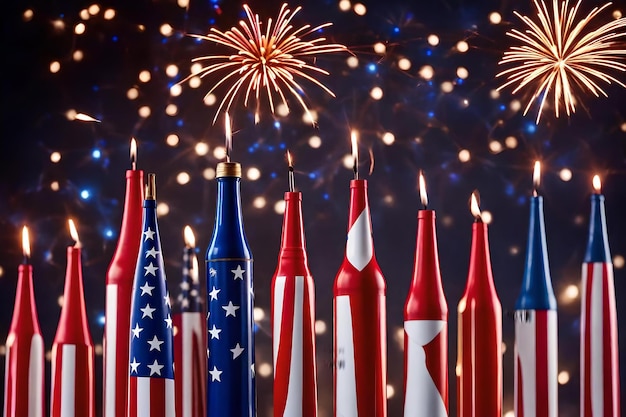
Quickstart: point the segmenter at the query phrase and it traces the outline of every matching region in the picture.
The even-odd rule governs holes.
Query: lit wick
[[[74,247],[78,249],[82,247],[82,244],[79,238],[78,232],[74,222],[72,219],[68,219],[69,228],[70,230],[70,234],[72,238],[75,242]]]
[[[424,176],[422,170],[420,170],[419,173],[419,188],[420,198],[425,210],[427,210],[428,206],[428,198],[427,194],[425,181]]]
[[[22,262],[26,265],[29,264],[30,257],[31,255],[29,234],[27,226],[23,226],[22,235],[22,242],[24,261]]]
[[[137,154],[137,145],[136,140],[134,137],[131,139],[130,150],[130,154],[131,168],[133,171],[136,170]]]
[[[353,166],[354,178],[356,181],[359,177],[358,168],[358,151],[357,134],[355,130],[352,130],[351,133],[352,150],[353,162]]]
[[[601,181],[599,175],[594,175],[592,182],[593,186],[594,189],[596,194],[600,194],[601,192]]]
[[[149,173],[148,176],[148,182],[146,186],[146,192],[145,199],[148,200],[156,200],[156,177],[154,173]]]
[[[230,157],[232,146],[232,132],[230,118],[228,113],[225,113],[225,138],[226,158],[226,162],[230,162]]]
[[[475,222],[481,223],[483,222],[482,217],[481,211],[479,205],[479,195],[477,190],[471,194],[470,208],[471,212],[475,219]]]
[[[533,175],[533,196],[536,197],[538,196],[538,189],[540,185],[541,169],[541,165],[539,161],[535,161]]]
[[[287,154],[288,166],[288,182],[289,192],[294,192],[295,190],[295,185],[294,170],[293,161],[290,153],[287,149],[286,156]]]

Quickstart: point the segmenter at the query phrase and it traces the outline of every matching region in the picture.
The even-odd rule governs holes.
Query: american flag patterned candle
[[[334,417],[387,417],[387,412],[386,301],[386,283],[375,256],[366,180],[358,179],[356,143],[356,134],[352,135],[355,179],[350,181],[350,205],[347,240],[344,260],[336,276],[333,289],[334,299]]]
[[[427,209],[428,201],[424,176],[420,171],[419,180],[419,191],[424,209],[418,210],[418,223],[413,276],[405,303],[404,314],[404,417],[448,417],[448,309],[441,280],[435,221],[435,211]]]
[[[171,306],[164,266],[162,248],[156,212],[156,179],[154,174],[148,174],[148,183],[145,194],[141,240],[133,284],[129,335],[128,384],[128,417],[175,417],[175,397],[173,343],[173,325],[171,315]]]
[[[540,163],[536,161],[534,172],[535,189],[530,200],[530,216],[525,268],[522,287],[515,306],[514,395],[514,407],[516,417],[557,417],[557,371],[558,367],[557,344],[557,305],[552,286],[548,261],[543,208],[543,198],[537,194],[540,177]]]
[[[256,417],[256,398],[254,364],[253,282],[252,255],[244,232],[240,192],[241,166],[238,162],[220,162],[216,169],[217,183],[217,206],[213,232],[206,254],[207,288],[207,330],[208,362],[207,373],[207,417]]]
[[[317,417],[317,401],[314,324],[315,316],[315,292],[313,279],[308,266],[302,215],[302,193],[294,191],[293,168],[289,154],[289,192],[285,192],[285,209],[283,221],[281,242],[277,266],[272,280],[271,307],[274,367],[274,417]]]
[[[195,237],[190,227],[185,225],[184,232],[185,247],[183,251],[183,260],[182,277],[178,302],[179,311],[173,317],[175,330],[174,335],[174,348],[176,372],[175,384],[177,417],[206,417],[206,366],[206,316],[200,292],[199,271],[195,243]]]
[[[70,218],[69,225],[71,234],[76,244],[67,248],[67,265],[62,310],[52,348],[51,394],[50,417],[95,417],[95,403],[94,346],[89,329],[84,297],[81,255],[81,243],[74,222]]]
[[[6,342],[4,398],[3,417],[43,417],[45,408],[44,381],[44,344],[39,324],[33,289],[33,266],[29,263],[30,255],[30,246],[28,230],[24,225],[22,232],[22,243],[24,255],[24,263],[18,266],[18,279],[13,314],[9,331]]]
[[[105,316],[103,360],[104,364],[103,375],[103,417],[124,417],[126,412],[128,369],[130,315],[132,288],[138,253],[141,241],[144,190],[143,171],[136,169],[136,142],[134,137],[131,141],[131,169],[126,171],[126,188],[120,233],[116,248],[106,274]]]
[[[608,241],[604,197],[601,193],[601,182],[598,175],[593,178],[594,192],[591,197],[591,212],[587,248],[582,269],[581,341],[580,345],[581,417],[621,417],[620,400],[619,355],[616,306],[613,269]]]

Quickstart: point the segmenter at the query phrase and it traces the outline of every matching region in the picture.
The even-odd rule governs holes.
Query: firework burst
[[[233,27],[225,33],[212,27],[207,35],[190,35],[197,38],[214,42],[233,51],[231,55],[210,55],[194,58],[191,62],[204,62],[208,64],[181,82],[195,76],[204,77],[218,72],[223,76],[208,92],[207,97],[221,86],[227,87],[227,91],[218,108],[213,122],[214,124],[221,110],[228,111],[235,100],[240,94],[244,94],[244,106],[248,106],[252,98],[255,103],[255,122],[259,121],[260,104],[263,94],[267,97],[271,113],[275,114],[276,103],[282,103],[289,109],[287,96],[293,96],[314,124],[313,118],[303,98],[304,90],[297,78],[306,80],[316,85],[334,97],[334,93],[326,86],[315,78],[314,75],[329,75],[328,72],[314,65],[314,58],[320,54],[347,51],[347,47],[340,44],[328,44],[325,37],[314,37],[307,40],[303,39],[331,25],[327,23],[312,28],[309,24],[294,29],[291,21],[302,7],[291,10],[284,3],[274,24],[270,17],[264,30],[257,14],[254,14],[248,5],[243,6],[248,19],[239,21],[239,27]]]
[[[532,93],[524,112],[525,115],[536,100],[540,100],[536,122],[538,125],[546,100],[553,94],[555,115],[559,117],[561,104],[568,116],[576,111],[576,92],[590,92],[597,97],[607,94],[600,85],[615,83],[626,88],[624,83],[609,73],[613,71],[626,72],[626,64],[621,61],[626,54],[626,49],[619,39],[625,37],[626,18],[619,18],[594,29],[590,27],[593,19],[612,3],[608,3],[600,7],[596,7],[583,19],[577,21],[576,16],[582,0],[578,1],[574,7],[569,8],[569,0],[560,2],[553,0],[551,17],[544,1],[533,0],[537,11],[538,23],[519,13],[515,13],[527,26],[526,31],[512,30],[506,34],[521,42],[521,46],[514,46],[505,52],[499,64],[510,64],[514,66],[499,73],[497,77],[506,76],[507,80],[498,90],[512,85],[514,94],[528,88]]]

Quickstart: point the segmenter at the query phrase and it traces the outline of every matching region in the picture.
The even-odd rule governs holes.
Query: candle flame
[[[230,157],[232,146],[232,130],[231,126],[230,117],[228,113],[226,111],[225,116],[225,138],[226,156],[227,162],[230,162]]]
[[[134,137],[131,139],[130,150],[130,158],[133,169],[135,169],[136,164],[137,160],[137,145],[136,140]]]
[[[190,226],[186,225],[184,229],[184,237],[185,245],[190,248],[196,247],[195,246],[195,237],[193,232]]]
[[[420,169],[419,176],[419,188],[420,198],[422,203],[425,208],[428,206],[428,198],[426,189],[426,185],[424,176],[422,171]]]
[[[541,164],[539,161],[535,161],[533,175],[533,186],[534,188],[533,193],[536,197],[537,193],[537,189],[539,188],[541,180]]]
[[[22,242],[23,254],[26,258],[30,258],[31,254],[30,245],[29,232],[27,226],[23,226],[22,235]]]
[[[80,241],[76,226],[75,225],[74,221],[72,219],[68,219],[69,228],[70,230],[70,234],[72,238],[75,242],[74,247],[78,248],[82,247],[81,241]]]
[[[293,169],[293,160],[291,154],[289,150],[287,150],[286,154],[288,162],[288,166]]]
[[[478,202],[479,197],[477,195],[477,191],[474,191],[471,195],[470,209],[473,216],[477,219],[481,219],[481,211],[479,205],[479,200]]]
[[[601,181],[599,175],[594,175],[592,182],[594,190],[598,193],[602,192],[601,191]]]
[[[95,122],[100,123],[101,121],[89,115],[82,113],[77,113],[74,118],[76,120],[88,122]]]
[[[358,179],[358,145],[357,134],[356,130],[351,130],[351,134],[352,155],[354,163],[353,168],[355,176],[355,179]]]

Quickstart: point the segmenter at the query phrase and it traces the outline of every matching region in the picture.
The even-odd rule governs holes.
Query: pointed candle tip
[[[148,200],[156,200],[156,175],[153,173],[149,173],[148,176],[148,180],[146,188],[146,194],[145,199]]]

